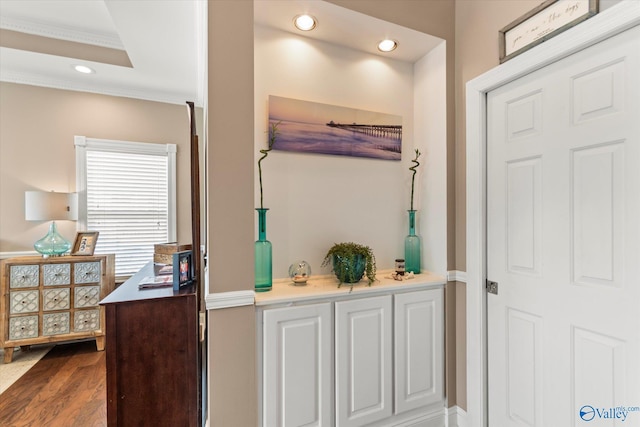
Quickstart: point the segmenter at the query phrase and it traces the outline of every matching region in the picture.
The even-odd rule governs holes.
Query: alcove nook
[[[263,206],[270,209],[267,216],[267,236],[273,245],[273,291],[256,293],[258,406],[259,425],[281,425],[285,420],[293,425],[398,425],[410,422],[443,424],[445,411],[443,289],[447,272],[446,127],[446,48],[444,40],[325,2],[254,2],[254,204],[260,208],[260,187],[257,163],[269,139],[269,96],[273,96],[394,115],[402,117],[402,159],[391,160],[273,150],[262,163]],[[297,290],[288,279],[288,266],[297,260],[306,260],[312,267],[312,278],[330,274],[330,267],[320,268],[328,248],[338,242],[355,242],[371,247],[377,260],[378,279],[370,289],[362,281],[353,292],[338,293],[330,275]],[[415,182],[414,209],[418,210],[417,231],[422,239],[422,273],[414,281],[398,282],[387,278],[396,258],[404,258],[404,238],[408,233],[412,175],[410,169],[417,148],[422,154]],[[303,12],[314,16],[318,23],[313,31],[301,32],[293,26],[293,18]],[[397,49],[386,54],[377,50],[378,42],[388,37],[398,43]]]
[[[444,40],[325,2],[255,1],[254,28],[255,163],[260,155],[259,150],[266,147],[268,135],[268,100],[270,95],[372,111],[402,116],[403,132],[401,161],[394,161],[354,157],[273,151],[263,163],[264,208],[268,208],[268,237],[273,245],[273,279],[286,277],[289,264],[302,258],[310,263],[314,274],[329,274],[329,267],[319,268],[325,253],[334,242],[353,241],[370,246],[375,254],[379,271],[393,268],[395,258],[403,257],[403,240],[408,231],[408,210],[410,205],[411,175],[409,168],[416,148],[422,152],[416,182],[414,208],[418,210],[417,232],[422,238],[422,268],[445,277],[447,271],[446,152],[446,57]],[[312,31],[303,34],[293,26],[293,18],[302,12],[309,13],[317,19],[319,25]],[[387,37],[398,41],[398,49],[389,53],[378,52],[376,43]],[[255,170],[256,207],[260,206],[257,166]]]

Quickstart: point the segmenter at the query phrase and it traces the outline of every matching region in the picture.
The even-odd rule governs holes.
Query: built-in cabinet
[[[338,427],[420,425],[443,408],[444,395],[443,386],[443,289],[441,285],[420,290],[394,289],[369,295],[348,295],[316,301],[290,302],[288,306],[266,304],[258,308],[258,322],[261,326],[262,426],[334,426]]]

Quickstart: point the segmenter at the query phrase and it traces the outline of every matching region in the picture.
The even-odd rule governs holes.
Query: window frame
[[[177,211],[176,194],[177,190],[176,161],[177,145],[169,143],[153,143],[90,138],[85,136],[74,136],[74,140],[76,164],[76,190],[78,194],[78,217],[77,228],[83,231],[87,229],[87,151],[97,151],[162,156],[167,157],[168,199],[168,242],[177,241]]]

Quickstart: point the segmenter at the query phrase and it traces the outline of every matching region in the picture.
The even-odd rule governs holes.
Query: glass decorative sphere
[[[302,260],[294,262],[289,268],[289,276],[293,282],[297,285],[304,285],[307,281],[311,275],[311,267],[307,262]]]

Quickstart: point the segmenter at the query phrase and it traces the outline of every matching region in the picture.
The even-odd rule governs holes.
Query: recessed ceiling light
[[[383,52],[390,52],[396,49],[398,45],[399,44],[395,41],[390,39],[387,39],[380,41],[378,45],[378,49]]]
[[[315,28],[317,24],[316,20],[312,15],[302,14],[304,15],[299,15],[294,18],[294,24],[299,30],[304,31],[309,31]]]
[[[73,68],[78,72],[86,74],[90,74],[95,73],[95,70],[87,66],[81,65],[75,65]]]

